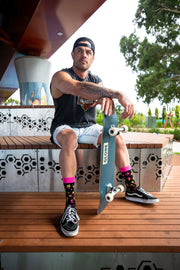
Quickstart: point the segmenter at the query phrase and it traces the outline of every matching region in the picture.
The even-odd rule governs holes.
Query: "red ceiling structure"
[[[0,0],[0,103],[6,100],[18,88],[18,84],[14,64],[14,58],[20,55],[30,55],[48,58],[82,25],[106,0],[40,0]]]

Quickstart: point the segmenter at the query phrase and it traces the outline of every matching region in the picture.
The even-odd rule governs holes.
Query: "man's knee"
[[[74,131],[70,129],[65,129],[67,130],[62,130],[62,131],[58,133],[57,138],[58,143],[63,147],[61,148],[72,149],[74,150],[77,146],[77,137]]]

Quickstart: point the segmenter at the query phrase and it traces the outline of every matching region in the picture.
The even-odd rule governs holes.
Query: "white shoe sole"
[[[155,198],[157,199],[142,199],[138,198],[128,197],[125,196],[126,200],[132,201],[133,202],[137,202],[147,204],[152,204],[160,202],[159,201],[159,199]]]
[[[75,231],[69,231],[65,230],[61,225],[61,230],[63,234],[67,237],[72,237],[77,235],[79,231],[79,224],[77,228]]]

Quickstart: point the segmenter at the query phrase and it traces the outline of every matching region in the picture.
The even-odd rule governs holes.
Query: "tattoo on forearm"
[[[118,98],[120,94],[120,92],[106,88],[101,86],[95,85],[93,83],[93,85],[85,83],[81,83],[80,87],[82,91],[83,91],[86,96],[87,93],[90,97],[91,95],[93,100],[95,98],[107,97],[112,99],[113,98]]]

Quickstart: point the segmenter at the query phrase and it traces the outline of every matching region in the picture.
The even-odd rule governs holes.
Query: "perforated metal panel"
[[[0,112],[0,136],[8,136],[10,134],[10,130],[11,116],[11,111],[8,109],[1,109]]]
[[[37,192],[38,190],[37,167],[37,156],[36,151],[32,150],[0,150],[0,191],[8,191],[6,192],[15,191],[27,191],[31,192],[32,191]]]
[[[49,132],[54,112],[54,110],[49,108],[45,109],[39,108],[34,109],[32,108],[30,109],[25,109],[11,110],[11,135],[16,136],[39,136],[44,135],[42,136],[50,135],[50,132]]]
[[[50,134],[50,128],[52,120],[54,116],[54,108],[19,108],[15,109],[11,108],[13,109],[1,109],[0,116],[0,136],[49,136]]]
[[[17,150],[9,149],[0,151],[0,191],[47,191],[55,192],[64,191],[63,185],[61,179],[61,172],[59,164],[59,149],[21,149]],[[171,168],[171,163],[172,149],[171,144],[162,149],[129,149],[130,161],[134,176],[137,185],[141,185],[146,191],[161,191]],[[77,163],[76,186],[76,191],[99,191],[100,159],[100,149],[79,149],[76,151]],[[115,178],[114,176],[115,185],[124,184],[124,181],[120,172],[119,168],[115,168]]]
[[[38,150],[38,167],[39,191],[42,192],[55,192],[64,191],[64,187],[63,186],[59,162],[59,154],[60,150],[50,149],[46,149],[44,150]]]
[[[140,184],[145,190],[154,192],[157,191],[161,191],[164,185],[172,165],[171,161],[172,157],[172,141],[162,148],[157,148],[141,149],[141,155],[140,160],[141,158],[140,175]]]

